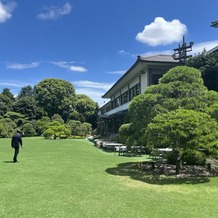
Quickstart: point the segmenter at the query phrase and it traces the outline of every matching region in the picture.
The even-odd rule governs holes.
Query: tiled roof
[[[174,60],[172,56],[173,55],[169,55],[159,54],[160,55],[156,55],[147,57],[138,56],[138,60],[139,59],[146,62],[165,62],[178,63],[178,60]]]

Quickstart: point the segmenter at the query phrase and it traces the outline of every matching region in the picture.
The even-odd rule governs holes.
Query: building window
[[[129,90],[129,99],[130,101],[136,96],[140,94],[140,83],[137,84],[131,88]]]
[[[138,83],[127,91],[122,94],[118,97],[111,101],[111,109],[113,109],[130,101],[136,96],[140,94],[140,83]]]
[[[124,104],[128,102],[128,92],[127,91],[125,92],[121,95],[121,104]]]
[[[120,101],[120,97],[117,97],[117,98],[111,101],[111,108],[113,109],[120,106],[121,102]]]
[[[115,100],[112,100],[111,103],[111,108],[114,109],[115,107]]]

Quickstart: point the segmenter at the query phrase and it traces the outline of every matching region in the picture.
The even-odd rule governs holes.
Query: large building
[[[98,123],[98,128],[100,132],[108,135],[117,133],[120,127],[125,121],[128,108],[132,99],[136,96],[144,92],[147,87],[153,84],[157,84],[160,77],[164,74],[171,68],[175,66],[179,65],[179,61],[173,59],[172,55],[154,55],[156,56],[144,57],[138,56],[136,61],[128,71],[101,97],[110,99],[110,101],[100,108],[99,115],[100,119]]]

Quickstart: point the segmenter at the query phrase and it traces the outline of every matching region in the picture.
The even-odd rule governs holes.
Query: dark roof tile
[[[172,56],[173,55],[169,55],[159,54],[160,55],[156,55],[147,57],[138,56],[139,59],[146,62],[165,62],[178,63],[178,60],[174,60]]]

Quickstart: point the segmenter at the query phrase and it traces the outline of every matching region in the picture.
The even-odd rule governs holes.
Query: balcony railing
[[[116,114],[123,111],[127,110],[129,106],[130,102],[128,102],[120,106],[106,112],[100,115],[102,117],[106,117],[111,115]]]

